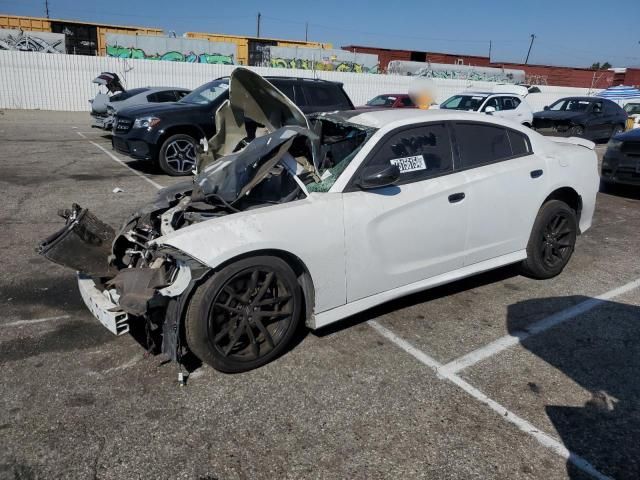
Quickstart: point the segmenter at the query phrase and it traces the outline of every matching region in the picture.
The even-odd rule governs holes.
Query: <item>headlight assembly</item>
[[[146,128],[150,130],[156,126],[160,123],[160,118],[151,116],[136,118],[134,122],[133,128]]]

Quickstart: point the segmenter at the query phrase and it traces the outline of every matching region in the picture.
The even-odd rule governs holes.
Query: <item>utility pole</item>
[[[528,62],[533,43],[536,37],[536,35],[535,34],[531,34],[531,40],[527,55],[524,64],[526,65]]]
[[[492,42],[490,39],[489,44],[489,61],[491,61],[491,56],[492,46]]]
[[[261,37],[260,36],[260,28],[261,18],[261,14],[262,13],[258,12],[257,17],[257,38]]]
[[[308,40],[308,22],[305,22],[305,42],[309,41]]]
[[[49,16],[49,7],[48,0],[45,0],[45,9],[46,17],[48,20]]]

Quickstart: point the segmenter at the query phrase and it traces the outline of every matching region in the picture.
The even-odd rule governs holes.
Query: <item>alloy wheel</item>
[[[190,172],[196,166],[196,152],[195,145],[190,141],[182,139],[178,139],[171,142],[166,149],[166,163],[176,171],[181,173]]]
[[[253,361],[268,354],[279,344],[293,321],[294,310],[292,293],[274,269],[262,266],[249,268],[238,273],[229,279],[219,291],[210,308],[208,325],[209,337],[212,347],[225,357],[239,361]]]
[[[543,234],[540,246],[543,261],[548,267],[553,268],[560,264],[565,263],[572,252],[573,244],[571,240],[572,230],[571,231],[569,220],[565,212],[558,212],[548,223],[543,230]]]

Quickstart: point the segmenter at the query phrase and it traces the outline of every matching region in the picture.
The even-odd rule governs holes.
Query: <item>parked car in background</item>
[[[116,113],[125,108],[153,103],[175,102],[180,100],[191,91],[186,89],[171,87],[145,87],[143,88],[137,88],[117,93],[105,99],[102,98],[93,100],[91,115],[94,119],[92,127],[107,130],[112,130]]]
[[[119,152],[136,159],[155,161],[164,172],[173,176],[189,175],[195,166],[197,157],[197,146],[201,139],[210,139],[216,131],[215,122],[215,114],[217,110],[228,97],[229,78],[220,78],[201,86],[177,102],[158,105],[146,105],[125,109],[118,112],[114,126],[112,141],[113,148]],[[267,77],[268,80],[290,99],[306,114],[319,112],[354,109],[353,104],[340,83],[317,79],[286,77]]]
[[[193,182],[183,182],[163,190],[116,233],[76,204],[67,214],[68,224],[40,245],[40,254],[80,272],[79,289],[88,308],[113,334],[125,334],[133,322],[162,335],[162,352],[178,360],[185,345],[204,362],[224,372],[241,372],[262,366],[285,351],[303,322],[313,330],[399,297],[517,262],[526,275],[543,280],[560,274],[572,256],[577,236],[591,226],[598,186],[597,159],[593,143],[582,139],[544,137],[524,126],[494,117],[455,111],[410,109],[360,112],[348,111],[305,116],[288,98],[252,71],[238,67],[232,75],[230,100],[217,111],[218,134],[211,140],[209,152],[221,155],[198,171]],[[246,118],[265,126],[265,134],[244,145],[242,138],[249,133]]]
[[[627,114],[621,107],[611,100],[594,97],[565,97],[546,107],[541,111],[534,114],[533,128],[544,134],[572,136],[581,137],[596,140],[608,139],[624,131],[627,120]]]
[[[631,102],[624,105],[623,109],[627,113],[628,117],[627,125],[627,129],[640,128],[640,102]]]
[[[523,96],[513,93],[501,93],[469,91],[451,97],[440,104],[439,109],[452,110],[472,111],[492,115],[519,123],[528,127],[532,126],[533,116],[533,111]]]
[[[376,108],[374,109],[383,108],[418,108],[416,106],[408,94],[383,94],[375,97],[370,100],[364,106],[356,108]]]
[[[609,142],[603,158],[601,169],[601,180],[605,185],[616,184],[623,184],[640,186],[640,128],[636,128],[629,131],[614,136]]]

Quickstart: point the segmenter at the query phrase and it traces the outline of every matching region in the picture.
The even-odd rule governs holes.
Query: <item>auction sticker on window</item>
[[[421,155],[407,157],[394,159],[390,160],[390,164],[398,166],[401,173],[405,173],[417,171],[422,170],[426,170],[426,165],[424,159],[425,158]]]

